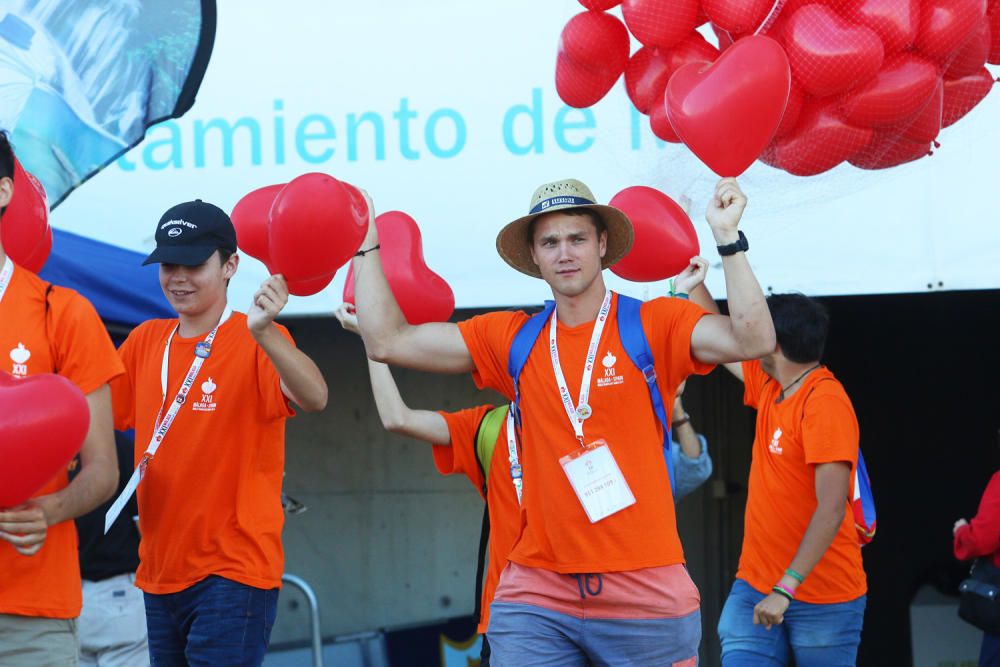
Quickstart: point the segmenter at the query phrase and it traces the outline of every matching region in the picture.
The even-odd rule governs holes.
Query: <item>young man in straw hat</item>
[[[552,290],[556,307],[533,344],[516,386],[507,369],[513,341],[529,317],[522,312],[495,312],[462,322],[408,326],[389,289],[377,254],[377,229],[373,223],[354,267],[360,327],[370,356],[375,360],[435,372],[471,372],[479,387],[492,387],[520,404],[519,448],[523,467],[522,527],[492,604],[488,633],[496,666],[604,664],[695,665],[701,630],[698,592],[687,573],[677,531],[668,470],[664,462],[662,427],[652,409],[645,376],[629,359],[616,327],[619,298],[606,289],[601,271],[620,259],[633,244],[632,224],[621,210],[598,204],[588,188],[577,180],[547,183],[535,192],[529,213],[504,227],[496,240],[499,253],[515,269],[546,281]],[[641,305],[641,325],[653,354],[656,380],[665,406],[671,406],[675,388],[691,373],[706,373],[719,363],[756,358],[774,351],[775,337],[765,299],[746,259],[747,240],[737,227],[747,200],[733,178],[721,180],[708,207],[707,218],[723,258],[731,317],[712,315],[682,299],[656,299]]]

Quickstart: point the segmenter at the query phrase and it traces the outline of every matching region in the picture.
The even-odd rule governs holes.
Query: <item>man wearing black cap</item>
[[[217,207],[199,200],[174,206],[161,217],[155,235],[157,246],[144,263],[160,263],[160,286],[179,319],[148,321],[135,329],[119,350],[127,372],[112,388],[116,425],[121,429],[135,427],[137,470],[121,501],[137,484],[141,539],[136,584],[144,592],[152,664],[259,665],[263,659],[276,613],[277,595],[283,570],[281,484],[284,465],[284,428],[286,418],[293,415],[289,400],[308,412],[325,408],[328,389],[315,363],[295,347],[288,332],[273,321],[287,302],[288,290],[283,276],[270,276],[256,293],[246,315],[232,310],[227,304],[227,284],[238,268],[235,231],[229,217]]]

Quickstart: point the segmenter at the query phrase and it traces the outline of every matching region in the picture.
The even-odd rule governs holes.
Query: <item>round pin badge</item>
[[[589,405],[582,404],[577,407],[576,411],[577,415],[581,420],[585,420],[589,418],[592,414],[592,410]]]
[[[195,355],[203,359],[207,359],[209,357],[211,350],[211,344],[203,342],[196,343],[195,351]]]

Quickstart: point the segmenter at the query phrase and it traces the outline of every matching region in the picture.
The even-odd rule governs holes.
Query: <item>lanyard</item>
[[[11,280],[14,269],[14,265],[10,258],[6,257],[2,268],[0,268],[0,301],[1,303]]]
[[[212,344],[220,328],[231,316],[232,310],[227,306],[218,323],[209,333],[204,340],[196,345],[194,359],[177,394],[164,416],[163,408],[166,403],[166,396],[170,346],[179,326],[175,327],[165,343],[161,367],[161,384],[162,400],[154,425],[154,432],[142,459],[134,471],[125,488],[109,509],[105,517],[105,535],[120,514],[127,502],[135,491],[148,466],[173,423],[176,416],[185,402],[190,389],[193,385],[202,366],[210,354]]]
[[[583,421],[591,415],[592,411],[588,403],[592,373],[602,333],[610,311],[612,293],[608,289],[594,325],[582,376],[578,404],[574,406],[560,363],[557,345],[557,308],[553,309],[550,321],[549,339],[551,360],[558,388],[565,410],[578,441],[584,446]]]
[[[508,410],[506,419],[507,439],[511,478],[515,489],[519,506],[521,504],[523,483],[522,476],[522,469],[518,458],[515,426],[513,412],[513,405]]]

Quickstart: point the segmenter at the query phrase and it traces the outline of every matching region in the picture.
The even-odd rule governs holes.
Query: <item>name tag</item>
[[[635,499],[605,440],[597,440],[583,448],[561,458],[560,463],[591,523],[595,523],[636,503]]]

